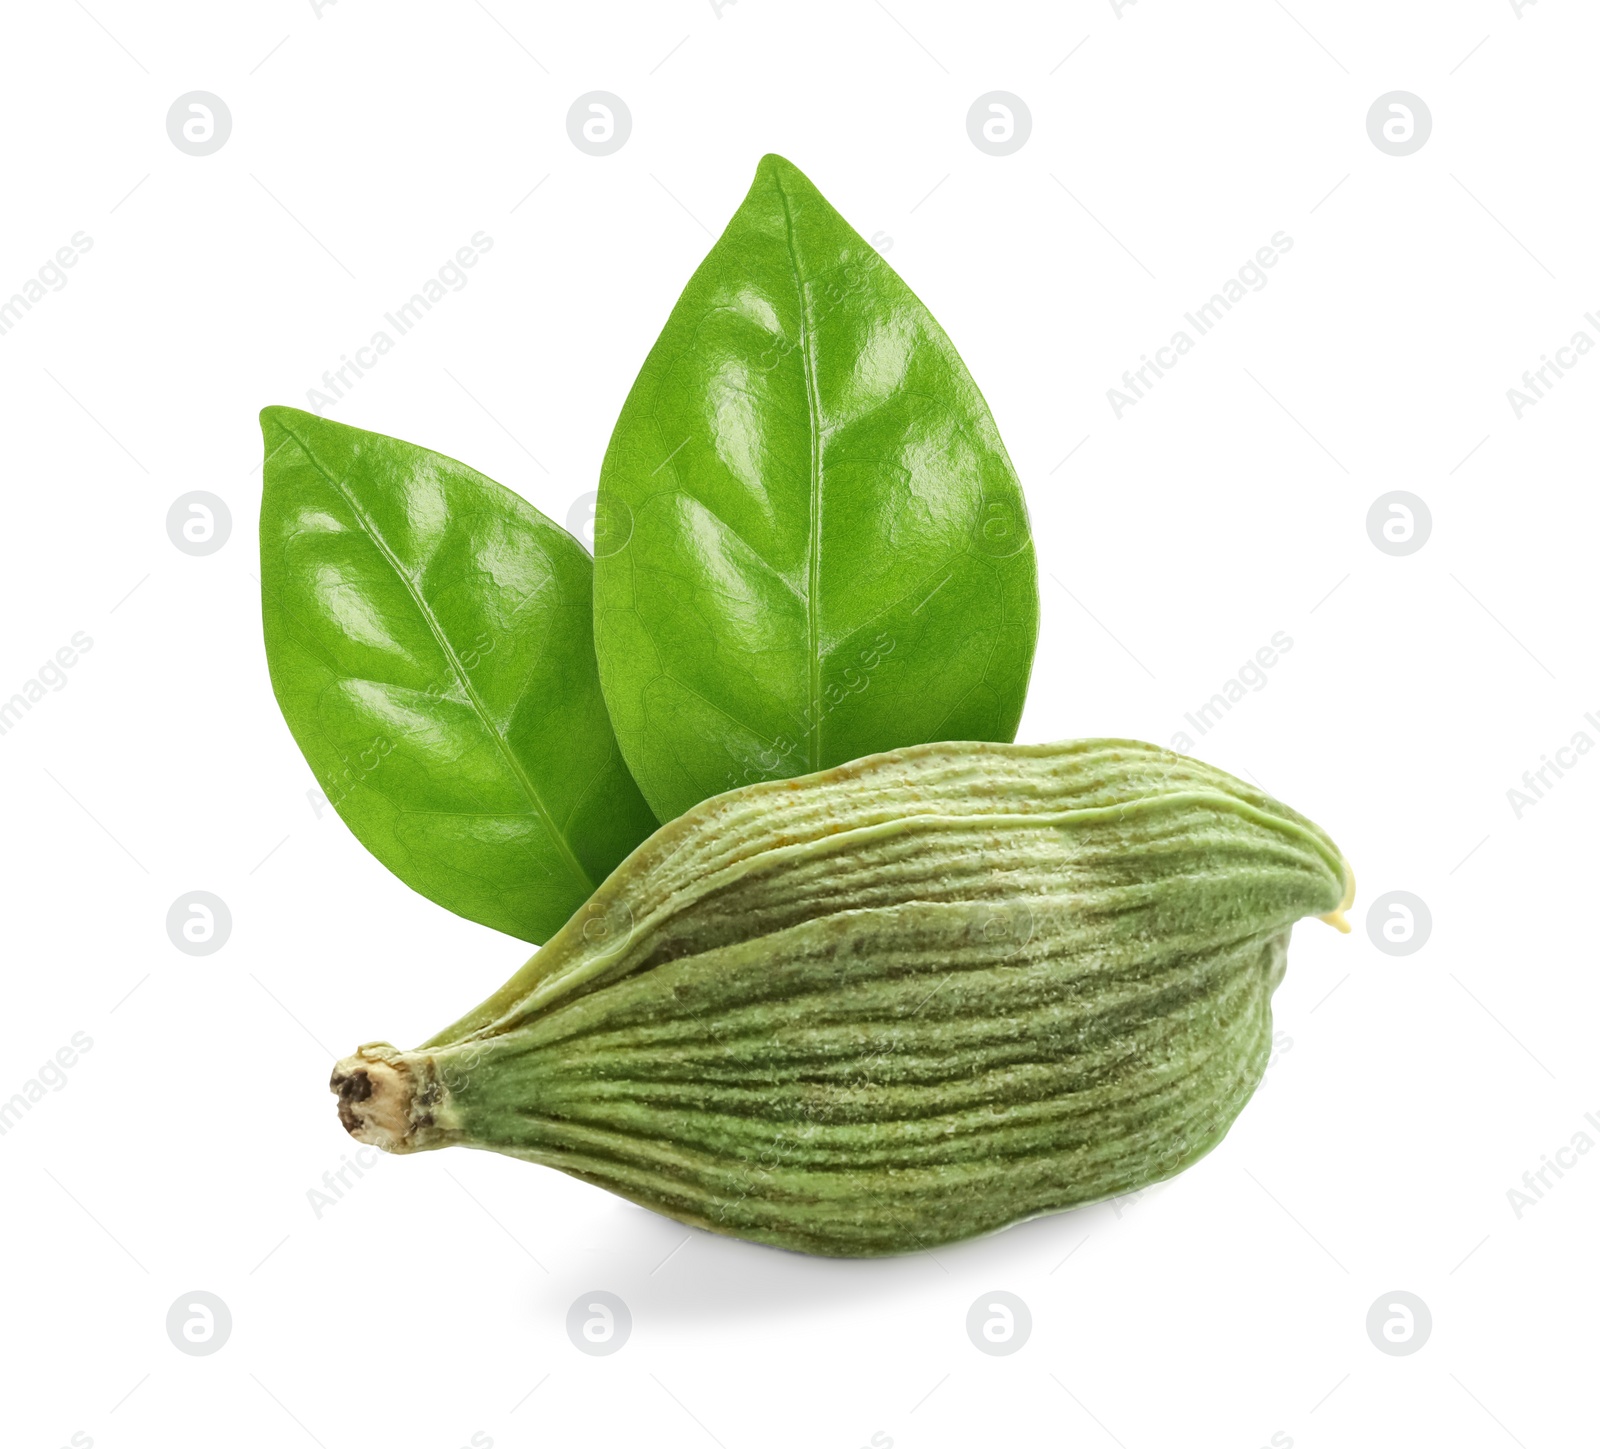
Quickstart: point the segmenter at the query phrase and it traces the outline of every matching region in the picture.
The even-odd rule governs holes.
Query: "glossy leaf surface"
[[[260,530],[264,632],[273,688],[287,722],[329,800],[364,845],[409,886],[462,916],[536,943],[549,938],[655,824],[618,751],[600,692],[592,639],[591,560],[576,541],[517,496],[463,464],[411,444],[275,406],[262,412],[266,457]]]
[[[893,747],[944,739],[1011,741],[1021,714],[1038,624],[1035,562],[1021,489],[985,402],[948,338],[903,281],[791,163],[766,156],[746,199],[679,299],[624,405],[603,465],[596,530],[595,622],[601,677],[617,738],[643,793],[664,821],[721,790],[761,779],[789,777]]]

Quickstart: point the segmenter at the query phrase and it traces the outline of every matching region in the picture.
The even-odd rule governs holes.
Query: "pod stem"
[[[335,1065],[329,1087],[339,1098],[338,1110],[341,1123],[354,1139],[392,1153],[407,1153],[445,1145],[454,1136],[449,1129],[454,1113],[430,1055],[400,1052],[388,1043],[369,1043]]]

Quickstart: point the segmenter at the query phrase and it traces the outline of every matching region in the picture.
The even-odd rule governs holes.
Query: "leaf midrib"
[[[821,443],[822,421],[813,350],[813,330],[810,324],[804,278],[795,241],[792,211],[781,177],[773,177],[784,213],[786,245],[796,283],[799,307],[800,351],[806,387],[810,457],[810,482],[806,609],[808,640],[807,670],[809,739],[807,752],[812,772],[821,768],[821,658],[818,601],[821,558]]]
[[[560,855],[588,895],[596,886],[576,857],[539,792],[492,719],[430,605],[351,492],[322,463],[306,440],[280,419],[280,424],[318,474],[344,499],[361,528],[403,584],[466,695],[473,710],[527,799],[533,806]]]

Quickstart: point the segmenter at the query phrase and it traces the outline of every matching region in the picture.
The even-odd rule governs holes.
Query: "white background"
[[[1505,392],[1599,307],[1592,97],[1600,18],[1576,0],[1387,4],[1329,0],[949,5],[903,0],[536,6],[522,0],[219,4],[64,1],[6,13],[4,296],[82,229],[94,247],[0,342],[6,474],[0,696],[9,697],[80,629],[94,646],[0,741],[7,912],[0,1097],[17,1090],[79,1030],[94,1046],[0,1142],[5,1443],[34,1446],[468,1445],[859,1446],[1084,1445],[1568,1445],[1592,1438],[1600,1152],[1586,1154],[1518,1217],[1506,1194],[1600,1114],[1592,907],[1600,755],[1588,755],[1518,819],[1506,792],[1600,710],[1593,645],[1597,356],[1585,359],[1518,420]],[[419,1041],[502,982],[525,949],[409,893],[324,809],[269,693],[255,591],[260,406],[295,403],[479,229],[495,240],[479,267],[329,414],[463,458],[562,520],[594,480],[615,415],[659,325],[769,149],[788,155],[891,261],[949,331],[988,398],[1029,493],[1044,612],[1023,740],[1120,733],[1164,742],[1278,630],[1294,647],[1195,751],[1261,783],[1329,829],[1361,878],[1352,936],[1302,924],[1275,1007],[1287,1047],[1224,1144],[1160,1189],[928,1255],[865,1264],[814,1260],[697,1234],[549,1171],[465,1151],[379,1162],[318,1217],[308,1194],[353,1151],[324,1086],[332,1058],[367,1040]],[[1119,421],[1105,392],[1280,229],[1295,245],[1250,296]],[[633,1337],[612,1357],[579,1354],[564,1331],[569,1304],[596,1288],[628,1302]],[[228,902],[233,934],[215,956],[181,955],[163,925],[171,903],[198,888]],[[627,145],[595,159],[568,141],[566,109],[586,90],[620,94],[634,117]],[[198,1288],[227,1302],[233,1334],[214,1356],[180,1354],[164,1330],[169,1304]],[[191,558],[167,539],[168,506],[195,488],[226,500],[234,532],[220,552]],[[227,101],[234,132],[213,156],[184,155],[164,129],[173,99],[200,88]],[[964,1331],[969,1305],[996,1289],[1030,1305],[1032,1338],[1010,1357],[978,1353]],[[968,141],[967,107],[992,89],[1022,97],[1034,129],[1019,153],[995,159]],[[1392,889],[1420,895],[1434,920],[1422,950],[1392,958],[1368,939],[1366,907]],[[1434,117],[1428,144],[1397,159],[1368,139],[1367,108],[1396,88],[1422,96]],[[1394,488],[1426,500],[1433,532],[1420,552],[1392,558],[1368,540],[1367,509]],[[1419,1295],[1434,1321],[1421,1352],[1390,1357],[1368,1340],[1368,1306],[1394,1289]]]

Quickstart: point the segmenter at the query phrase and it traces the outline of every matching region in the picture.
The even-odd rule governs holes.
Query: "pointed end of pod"
[[[1353,904],[1356,892],[1356,882],[1353,871],[1348,862],[1343,861],[1345,884],[1344,894],[1338,907],[1332,911],[1318,917],[1333,926],[1344,935],[1350,933],[1351,927],[1344,914]]]
[[[388,1043],[374,1043],[360,1047],[355,1054],[337,1063],[330,1079],[330,1089],[337,1095],[339,1120],[354,1139],[390,1152],[406,1152],[418,1145],[412,1138],[418,1128],[432,1125],[431,1114],[420,1114],[415,1078],[410,1063]]]

